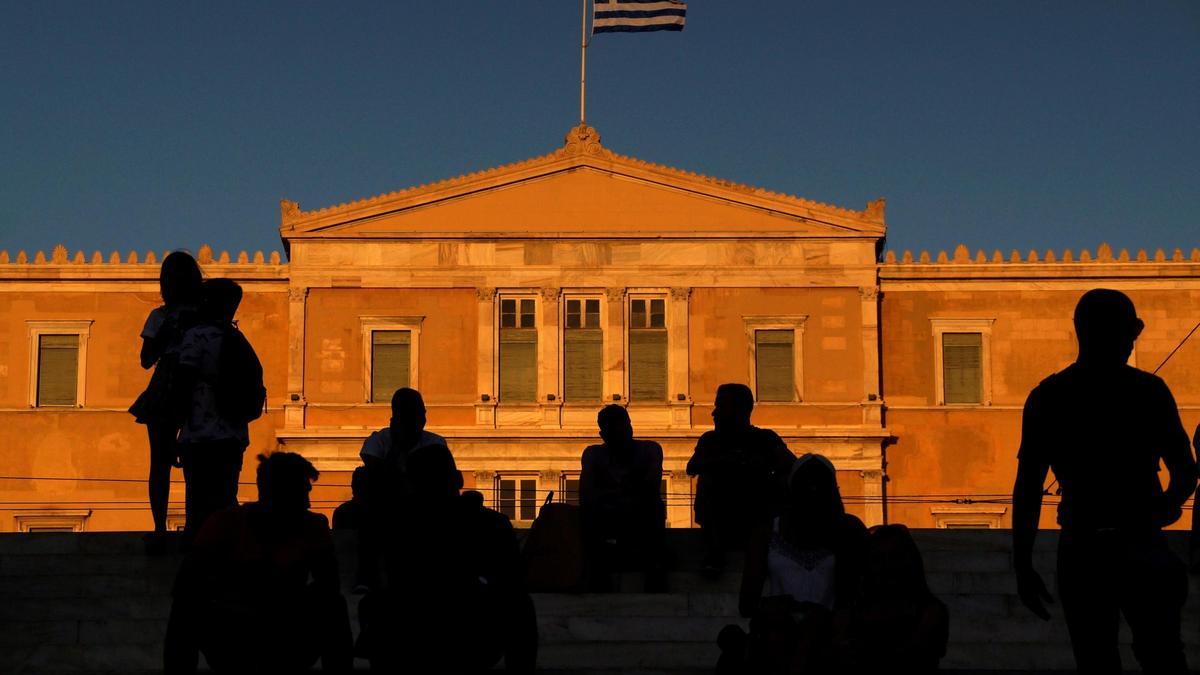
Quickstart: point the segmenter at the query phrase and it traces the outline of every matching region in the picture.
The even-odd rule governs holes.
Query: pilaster
[[[495,352],[496,347],[495,314],[495,302],[496,292],[494,288],[481,287],[476,289],[478,330],[477,345],[477,398],[475,404],[475,422],[477,426],[496,427]]]
[[[602,394],[604,403],[622,403],[626,400],[625,383],[625,308],[626,288],[607,288],[605,292],[604,341],[603,368],[603,387]]]
[[[879,319],[879,304],[880,292],[877,286],[859,287],[861,315],[863,356],[863,424],[873,426],[882,426],[882,403],[880,393],[881,381],[880,366]]]
[[[561,428],[560,416],[562,403],[560,388],[560,360],[559,307],[562,289],[554,287],[540,288],[540,320],[538,324],[538,401],[540,409],[540,423],[542,427]]]
[[[868,527],[883,524],[884,520],[884,512],[883,501],[885,476],[882,469],[872,469],[859,472],[863,479],[863,495],[865,499],[864,509],[865,515],[865,523]]]
[[[672,287],[670,291],[668,306],[668,393],[670,405],[670,427],[691,427],[691,415],[692,399],[690,395],[689,314],[690,287]]]
[[[305,338],[306,320],[306,306],[309,289],[303,286],[293,286],[288,288],[288,359],[287,396],[284,405],[284,427],[289,430],[304,429],[305,423],[306,401],[304,387]]]

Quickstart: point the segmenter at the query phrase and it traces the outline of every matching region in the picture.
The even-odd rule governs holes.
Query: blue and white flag
[[[615,32],[672,31],[681,31],[685,27],[686,3],[679,0],[593,0],[594,14],[592,28],[593,33]]]

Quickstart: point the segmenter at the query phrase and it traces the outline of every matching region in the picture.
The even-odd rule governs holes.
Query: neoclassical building
[[[746,382],[757,395],[755,423],[776,429],[796,453],[821,452],[835,463],[846,500],[867,522],[899,521],[920,527],[1006,527],[1023,398],[1040,379],[1074,359],[1071,310],[1082,291],[1103,285],[1130,293],[1148,325],[1133,358],[1137,366],[1153,370],[1200,317],[1200,249],[1129,253],[1112,250],[974,254],[964,247],[938,256],[885,253],[884,201],[851,210],[649,163],[608,150],[591,127],[579,126],[550,154],[443,181],[313,211],[283,199],[280,230],[285,256],[197,252],[206,275],[235,278],[247,291],[238,318],[266,367],[269,412],[254,424],[243,479],[252,483],[253,454],[281,448],[308,455],[323,473],[313,500],[326,511],[349,496],[348,479],[365,435],[388,422],[390,392],[400,385],[420,388],[428,404],[430,428],[447,438],[468,486],[520,523],[531,521],[547,492],[573,499],[582,448],[596,441],[595,414],[605,404],[626,405],[639,435],[661,442],[666,453],[663,481],[672,527],[690,526],[692,482],[683,470],[699,435],[709,428],[714,389],[722,382]],[[0,253],[0,500],[0,531],[48,529],[146,529],[150,521],[144,501],[148,451],[144,430],[124,411],[149,380],[137,361],[141,323],[158,301],[158,253],[72,254],[60,246],[50,254]],[[1200,420],[1199,339],[1182,347],[1160,372],[1174,391],[1189,429]]]

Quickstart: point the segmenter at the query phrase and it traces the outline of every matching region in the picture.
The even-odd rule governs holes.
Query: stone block
[[[667,594],[532,594],[538,616],[597,616],[640,617],[669,616],[682,617],[688,614],[688,596]]]
[[[159,619],[100,619],[79,621],[79,643],[86,645],[157,645],[161,646],[165,635],[166,621]]]
[[[0,622],[0,647],[7,648],[15,646],[56,645],[68,645],[77,643],[79,636],[79,626],[76,620],[55,620],[53,621],[6,621]]]

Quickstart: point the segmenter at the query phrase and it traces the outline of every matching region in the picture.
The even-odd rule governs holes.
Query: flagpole
[[[581,23],[581,57],[580,90],[580,125],[585,124],[585,98],[586,76],[586,59],[587,37],[587,4],[588,0],[582,0]]]

